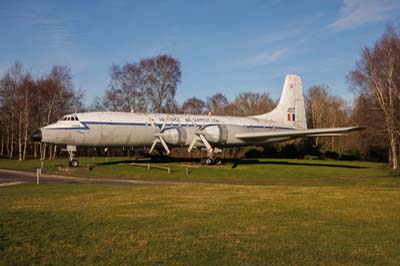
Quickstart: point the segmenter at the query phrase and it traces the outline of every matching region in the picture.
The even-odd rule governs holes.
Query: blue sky
[[[232,99],[240,92],[247,91],[270,92],[274,98],[279,98],[285,74],[292,73],[302,76],[304,90],[315,84],[328,84],[334,94],[347,98],[352,97],[345,76],[354,66],[362,47],[372,45],[381,36],[387,21],[400,22],[400,1],[352,0],[287,1],[283,0],[245,1],[127,1],[123,0],[105,1],[13,1],[1,0],[0,5],[0,74],[17,61],[22,62],[27,69],[38,75],[48,72],[53,64],[70,65],[75,86],[86,90],[86,102],[91,103],[94,96],[102,96],[110,81],[109,72],[111,64],[122,64],[161,54],[168,54],[181,61],[182,81],[178,88],[177,99],[180,104],[184,99],[194,96],[205,99],[218,91]]]

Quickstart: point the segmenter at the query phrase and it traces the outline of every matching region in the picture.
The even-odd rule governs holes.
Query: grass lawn
[[[145,186],[123,187],[76,185],[23,185],[0,188],[0,265],[239,265],[400,265],[400,180],[396,177],[363,178],[348,177],[352,184],[344,186],[340,178],[334,178],[329,182],[323,179],[305,179],[301,182],[293,178],[286,184],[278,183],[267,185],[187,184],[168,186]]]
[[[84,157],[79,159],[81,167],[69,171],[69,175],[93,177],[128,179],[159,180],[168,180],[198,182],[252,184],[269,184],[279,179],[284,183],[288,179],[307,179],[311,178],[322,179],[329,179],[333,177],[342,177],[345,183],[353,181],[346,177],[380,177],[391,176],[392,174],[385,164],[381,163],[320,160],[269,159],[253,159],[243,160],[236,164],[233,162],[228,162],[221,166],[204,166],[194,163],[170,162],[172,163],[153,163],[145,160],[139,161],[145,164],[149,163],[153,165],[170,167],[173,173],[169,174],[164,170],[154,169],[149,170],[145,167],[135,166],[131,166],[128,158],[116,157],[118,158],[109,158],[106,163],[105,157],[90,158]],[[4,159],[0,161],[0,168],[7,169],[18,169],[34,171],[40,166],[40,160],[29,160],[20,162],[16,160],[6,160]],[[66,167],[68,161],[65,157],[61,159],[51,160],[44,161],[44,169],[48,172],[56,172],[59,167]],[[92,171],[88,171],[87,165],[95,166]],[[190,174],[186,175],[186,168],[189,169]]]

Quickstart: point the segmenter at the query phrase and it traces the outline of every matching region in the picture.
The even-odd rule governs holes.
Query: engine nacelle
[[[187,132],[185,128],[179,127],[181,128],[169,128],[165,130],[162,132],[162,136],[167,144],[179,146],[182,146],[186,144],[187,140]]]
[[[224,144],[227,142],[228,138],[228,127],[224,125],[212,125],[204,128],[202,131],[204,134],[207,140],[211,143],[215,143]]]

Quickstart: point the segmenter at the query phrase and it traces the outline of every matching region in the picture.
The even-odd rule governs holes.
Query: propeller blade
[[[155,129],[159,129],[155,123],[154,120],[151,122],[151,126]]]
[[[199,136],[201,140],[207,149],[209,155],[212,156],[213,150],[213,149],[207,140],[204,136],[203,134],[199,134]]]
[[[160,130],[160,132],[163,132],[163,129],[164,131],[166,124],[164,119],[162,126]]]
[[[196,137],[195,135],[194,137],[188,148],[188,149],[189,154],[195,145],[198,139],[197,135]]]
[[[150,149],[149,153],[151,154],[153,151],[156,145],[159,141],[158,139],[155,139]]]
[[[160,135],[159,140],[160,140],[162,145],[166,151],[168,155],[170,152],[170,151],[168,146],[162,137]]]

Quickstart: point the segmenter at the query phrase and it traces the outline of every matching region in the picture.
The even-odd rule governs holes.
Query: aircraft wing
[[[347,133],[354,131],[362,130],[364,128],[358,127],[341,127],[337,128],[322,128],[314,129],[298,130],[294,130],[274,131],[260,132],[240,133],[235,135],[235,137],[244,141],[252,142],[261,141],[265,141],[269,140],[273,141],[275,139],[278,141],[301,137],[322,137],[341,136]]]

